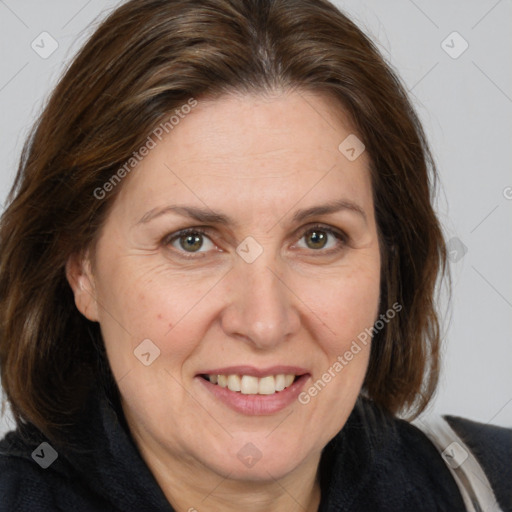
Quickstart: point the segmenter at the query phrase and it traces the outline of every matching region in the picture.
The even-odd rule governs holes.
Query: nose
[[[258,350],[269,350],[290,339],[292,335],[298,331],[300,324],[300,313],[297,307],[298,298],[293,293],[282,272],[279,272],[274,260],[266,256],[264,252],[254,263],[247,263],[242,260],[237,261],[236,267],[229,275],[229,304],[224,308],[221,320],[222,327],[226,335],[244,340]]]

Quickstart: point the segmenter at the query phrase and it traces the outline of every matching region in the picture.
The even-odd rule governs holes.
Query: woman
[[[117,9],[96,31],[60,81],[28,143],[0,230],[1,380],[19,428],[0,443],[2,510],[309,511],[465,510],[480,492],[459,478],[465,453],[490,478],[485,498],[510,511],[510,431],[451,418],[452,430],[422,432],[397,414],[413,419],[427,406],[438,381],[440,334],[432,295],[445,269],[445,245],[430,200],[435,172],[421,126],[399,82],[365,35],[327,1],[131,0]],[[434,444],[448,431],[443,447],[452,450],[443,458]]]

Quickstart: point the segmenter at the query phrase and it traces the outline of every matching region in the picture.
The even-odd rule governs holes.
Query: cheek
[[[205,297],[212,285],[211,279],[205,278],[193,280],[185,279],[182,273],[171,273],[165,265],[156,266],[134,258],[111,263],[104,266],[98,280],[97,295],[98,301],[101,305],[100,321],[103,337],[113,368],[118,368],[117,374],[121,373],[134,364],[134,352],[143,340],[149,339],[157,346],[161,356],[172,356],[173,360],[180,361],[186,358],[195,348],[191,341],[197,338],[196,331],[201,330],[201,323],[197,321],[197,312],[201,310],[201,299]]]
[[[319,409],[325,417],[325,427],[334,431],[343,425],[360,391],[369,360],[371,341],[369,333],[378,315],[380,292],[380,270],[379,261],[376,257],[373,264],[358,268],[353,266],[340,273],[337,279],[332,279],[331,286],[323,286],[324,294],[316,285],[312,298],[315,306],[311,308],[318,313],[324,325],[322,331],[317,331],[316,341],[325,356],[316,368],[317,372],[311,382],[299,399],[299,403]]]
[[[323,343],[330,352],[343,349],[345,345],[366,329],[372,326],[378,314],[380,291],[380,267],[376,265],[369,268],[346,270],[341,272],[339,276],[331,281],[322,283],[308,284],[311,309],[322,321],[327,335],[324,339]]]

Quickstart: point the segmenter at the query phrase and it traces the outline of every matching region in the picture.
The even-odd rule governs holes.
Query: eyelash
[[[333,228],[318,224],[316,224],[303,231],[298,240],[300,240],[309,233],[316,231],[321,231],[333,236],[338,242],[337,247],[326,250],[319,249],[317,250],[312,249],[310,251],[322,253],[319,255],[329,255],[340,251],[348,241],[348,236],[344,233]],[[192,228],[188,228],[167,236],[162,241],[164,246],[168,246],[177,239],[192,234],[199,234],[208,238],[212,241],[208,235],[208,229],[201,227],[196,227]],[[188,253],[184,251],[178,250],[180,257],[187,259],[196,259],[204,256],[197,256],[204,253]]]

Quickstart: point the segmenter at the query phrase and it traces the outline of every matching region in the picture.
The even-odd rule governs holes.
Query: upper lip
[[[301,367],[285,365],[280,365],[263,368],[258,368],[247,365],[241,365],[239,366],[233,366],[211,369],[199,372],[198,375],[246,375],[260,378],[273,375],[282,374],[293,374],[298,376],[309,373],[307,370]]]

